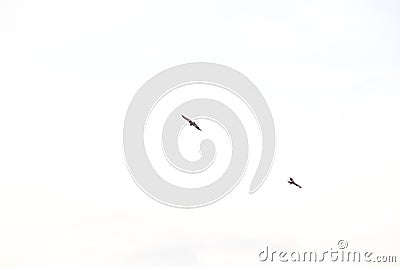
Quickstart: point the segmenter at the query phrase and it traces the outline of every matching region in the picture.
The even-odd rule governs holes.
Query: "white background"
[[[396,1],[235,1],[14,1],[0,0],[0,266],[266,266],[258,260],[258,253],[267,245],[276,250],[331,250],[340,238],[348,240],[350,250],[373,251],[377,255],[397,255],[399,260],[400,218],[399,214],[400,88],[400,3]],[[273,167],[264,185],[253,195],[247,194],[252,177],[247,173],[237,188],[222,200],[208,207],[190,210],[167,207],[149,198],[133,182],[125,165],[122,147],[122,134],[125,112],[135,92],[147,80],[160,71],[176,65],[196,61],[221,63],[242,72],[257,85],[270,106],[276,125],[277,148]],[[287,176],[292,176],[304,187],[300,190],[286,183]]]

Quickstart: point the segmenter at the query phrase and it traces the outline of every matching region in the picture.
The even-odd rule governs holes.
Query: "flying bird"
[[[289,184],[293,184],[298,187],[301,188],[303,188],[295,182],[294,182],[293,178],[289,177],[290,179],[288,181]]]
[[[182,116],[185,120],[189,122],[190,126],[193,126],[200,131],[202,131],[196,123],[183,115]]]

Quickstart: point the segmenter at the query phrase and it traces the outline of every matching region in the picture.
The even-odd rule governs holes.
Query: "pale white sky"
[[[262,266],[269,263],[258,262],[258,253],[267,244],[276,249],[299,250],[329,250],[340,239],[348,240],[350,249],[370,250],[382,255],[400,255],[398,243],[400,236],[399,196],[400,106],[400,3],[396,1],[230,1],[8,1],[0,0],[0,266],[242,266]],[[222,200],[205,208],[185,210],[165,206],[149,198],[133,182],[125,165],[122,149],[122,130],[126,110],[137,89],[156,73],[175,65],[197,61],[205,61],[223,64],[242,72],[258,86],[270,107],[276,126],[277,147],[274,164],[264,185],[253,195],[247,194],[252,174],[246,173],[238,187]],[[292,176],[305,187],[300,191],[286,183],[287,176]],[[258,160],[250,154],[250,161]]]

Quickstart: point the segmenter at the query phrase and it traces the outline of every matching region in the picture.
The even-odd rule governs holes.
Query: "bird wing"
[[[183,115],[181,115],[186,121],[191,122],[193,122],[191,120]]]
[[[202,131],[196,123],[194,125],[196,129],[197,129],[201,131]]]
[[[298,184],[294,182],[294,186],[295,184],[296,186],[300,188],[302,187]]]

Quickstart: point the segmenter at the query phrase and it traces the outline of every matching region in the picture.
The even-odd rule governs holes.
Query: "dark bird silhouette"
[[[196,123],[183,115],[182,116],[185,120],[189,122],[190,126],[193,126],[200,131],[202,131]]]
[[[298,187],[301,188],[303,188],[295,182],[294,182],[293,178],[289,177],[290,179],[288,181],[289,184],[293,184]]]

